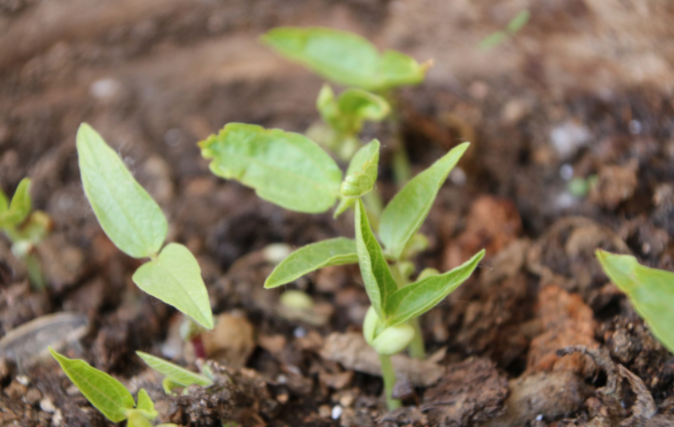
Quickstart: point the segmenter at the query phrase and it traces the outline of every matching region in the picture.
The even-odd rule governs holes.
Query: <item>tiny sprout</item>
[[[290,290],[283,293],[280,298],[280,303],[284,306],[296,310],[308,310],[313,309],[314,305],[313,301],[309,295],[304,292],[297,290]]]
[[[480,42],[478,47],[482,50],[488,50],[500,44],[510,37],[512,37],[524,27],[530,18],[530,12],[526,9],[519,12],[508,24],[504,30],[496,31],[485,38]]]

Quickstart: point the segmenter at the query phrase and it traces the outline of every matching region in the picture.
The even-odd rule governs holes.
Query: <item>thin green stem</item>
[[[42,273],[40,262],[35,254],[29,253],[24,256],[23,260],[26,265],[29,279],[35,290],[43,291],[46,287],[46,282]]]
[[[408,324],[415,330],[415,334],[408,348],[409,354],[412,358],[423,360],[426,356],[425,344],[424,344],[422,332],[418,318],[413,318],[408,321]]]
[[[384,391],[388,409],[392,410],[402,407],[402,402],[398,399],[393,399],[392,394],[396,381],[395,372],[391,361],[391,357],[379,354],[379,356],[384,384]]]

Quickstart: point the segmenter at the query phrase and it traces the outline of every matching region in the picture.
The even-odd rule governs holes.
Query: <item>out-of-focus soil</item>
[[[46,293],[30,290],[24,267],[12,256],[7,239],[0,238],[0,336],[40,316],[66,311],[88,316],[90,329],[69,351],[123,380],[134,393],[144,386],[156,402],[162,421],[194,426],[220,426],[224,420],[246,425],[438,425],[549,426],[672,425],[674,421],[674,357],[656,341],[623,294],[605,278],[592,254],[597,247],[635,255],[646,265],[673,270],[674,204],[674,5],[669,0],[505,0],[497,2],[445,1],[329,0],[198,0],[0,0],[0,188],[11,194],[23,176],[33,177],[33,205],[51,215],[56,229],[38,249],[50,284]],[[359,32],[383,48],[396,48],[420,60],[435,59],[425,84],[399,91],[405,145],[416,173],[463,139],[474,143],[446,184],[421,230],[429,236],[430,248],[417,259],[417,268],[451,269],[483,247],[489,252],[474,277],[420,320],[431,358],[423,363],[397,362],[407,370],[396,391],[407,407],[388,414],[384,409],[376,362],[368,365],[368,347],[357,340],[368,301],[355,266],[335,267],[311,274],[288,287],[306,290],[317,304],[312,317],[292,317],[278,308],[279,291],[264,291],[261,283],[274,266],[265,260],[264,247],[275,242],[295,247],[338,235],[352,235],[351,219],[288,212],[256,198],[251,190],[211,175],[195,143],[229,122],[238,121],[302,132],[318,117],[313,105],[322,81],[303,69],[286,62],[256,42],[260,34],[277,25],[323,25]],[[170,222],[169,240],[185,243],[198,257],[214,310],[225,326],[207,342],[226,341],[211,369],[217,378],[214,389],[190,389],[188,396],[165,396],[159,375],[147,369],[133,352],[145,350],[193,367],[195,358],[179,339],[180,320],[175,311],[136,289],[129,277],[141,263],[120,253],[101,231],[80,185],[74,134],[80,122],[90,122],[120,154],[129,168],[165,211]],[[109,426],[51,362],[24,368],[0,356],[0,425],[53,426]],[[485,52],[477,44],[527,7],[532,19],[516,36]],[[384,141],[380,189],[387,198],[394,193],[384,126],[370,126],[365,133]],[[572,178],[591,187],[587,194],[573,190]],[[559,348],[582,345],[585,350],[561,356]],[[364,352],[358,359],[344,347]]]

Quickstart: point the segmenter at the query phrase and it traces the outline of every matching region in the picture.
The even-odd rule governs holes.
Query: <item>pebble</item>
[[[56,412],[56,409],[53,402],[50,397],[44,397],[40,402],[40,406],[41,410],[47,413],[52,413]]]
[[[321,405],[318,410],[320,418],[330,418],[332,413],[331,409],[329,405]]]
[[[63,417],[61,411],[59,410],[61,409],[57,410],[52,418],[52,427],[59,427],[62,425],[63,421]]]
[[[30,379],[28,376],[24,375],[18,375],[16,378],[17,381],[21,384],[25,386],[31,385],[30,384]]]
[[[332,419],[335,420],[339,419],[343,412],[343,408],[339,405],[335,405],[332,409],[331,414]]]
[[[571,121],[568,121],[552,129],[549,136],[552,144],[561,159],[566,159],[572,156],[581,147],[590,142],[591,136],[590,131],[585,127]]]
[[[32,389],[29,389],[24,398],[26,403],[27,403],[32,406],[34,406],[38,404],[42,398],[42,394],[39,390],[35,388],[30,388]]]

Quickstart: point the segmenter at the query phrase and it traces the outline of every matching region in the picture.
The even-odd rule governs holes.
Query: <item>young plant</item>
[[[315,213],[327,211],[339,200],[336,214],[355,206],[355,240],[339,237],[308,245],[292,253],[277,266],[265,282],[265,288],[274,288],[291,282],[303,275],[326,266],[358,263],[367,293],[372,306],[365,321],[364,336],[380,355],[386,395],[390,409],[399,406],[400,402],[390,398],[395,378],[389,357],[412,343],[411,350],[416,357],[424,357],[423,342],[416,319],[441,301],[468,278],[485,253],[481,251],[466,263],[444,274],[429,272],[413,283],[407,283],[411,274],[409,260],[424,245],[419,245],[418,231],[427,216],[441,186],[469,144],[459,145],[407,183],[383,210],[379,223],[379,237],[385,247],[383,251],[373,232],[361,198],[373,190],[376,181],[379,157],[379,143],[376,139],[364,146],[353,156],[344,179],[336,162],[316,144],[304,136],[276,129],[267,130],[255,125],[230,123],[218,134],[200,142],[203,157],[211,160],[209,167],[213,173],[227,179],[235,179],[254,189],[260,197],[287,209],[300,212]]]
[[[514,37],[526,24],[529,20],[530,16],[530,12],[526,9],[519,12],[508,24],[503,30],[497,31],[489,35],[480,42],[478,46],[481,50],[488,50],[500,44],[510,37]]]
[[[598,249],[596,255],[605,273],[617,287],[626,293],[638,313],[646,322],[655,336],[670,352],[674,353],[674,294],[674,273],[668,271],[641,266],[634,256],[614,254]]]
[[[137,269],[132,278],[135,284],[145,292],[176,308],[198,324],[188,324],[198,357],[205,357],[200,351],[200,328],[213,329],[213,319],[208,295],[197,260],[185,246],[177,243],[170,243],[162,249],[167,233],[167,221],[159,206],[135,180],[115,151],[110,148],[96,131],[84,122],[77,132],[77,148],[82,181],[86,195],[102,228],[110,239],[121,251],[134,258],[149,258],[150,260]]]
[[[111,376],[91,366],[83,360],[77,359],[70,359],[58,353],[50,347],[49,351],[59,364],[64,372],[90,403],[102,413],[109,420],[116,423],[126,420],[128,427],[148,427],[152,426],[151,422],[157,418],[158,414],[150,397],[144,389],[139,390],[136,403],[130,392],[117,380]],[[174,424],[161,424],[157,427],[178,427]]]
[[[164,375],[163,386],[164,390],[167,394],[171,394],[175,388],[180,388],[187,387],[194,384],[204,387],[210,387],[213,383],[212,379],[207,376],[195,373],[162,359],[137,350],[136,354],[150,367]]]
[[[322,77],[334,83],[359,90],[347,89],[336,99],[330,87],[324,86],[317,100],[317,107],[328,127],[313,125],[307,135],[333,151],[344,160],[349,160],[359,145],[358,134],[364,120],[381,121],[388,115],[393,103],[391,91],[400,86],[420,84],[423,80],[431,62],[421,64],[405,54],[392,50],[388,50],[380,54],[374,45],[359,35],[334,29],[317,27],[304,28],[292,27],[279,27],[271,30],[260,38],[262,42],[284,57],[302,65]],[[394,109],[391,119],[395,135],[393,139],[394,155],[393,169],[398,182],[405,183],[409,177],[409,162],[399,136],[398,116]]]
[[[5,193],[0,189],[0,227],[11,241],[13,254],[25,263],[31,284],[37,289],[44,289],[46,285],[38,258],[34,252],[35,248],[48,233],[52,227],[52,222],[48,215],[40,210],[31,212],[32,202],[30,196],[31,179],[25,177],[19,184],[10,202]]]

